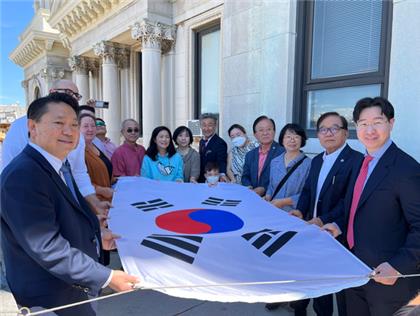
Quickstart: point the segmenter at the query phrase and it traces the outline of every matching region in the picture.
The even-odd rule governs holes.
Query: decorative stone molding
[[[108,63],[115,63],[121,68],[128,68],[130,60],[130,51],[128,46],[122,44],[107,41],[103,41],[96,43],[93,47],[94,54],[103,58],[103,63],[107,64]]]
[[[81,72],[87,72],[88,68],[88,61],[86,57],[80,56],[73,56],[68,59],[69,66],[72,71]]]
[[[117,55],[117,46],[115,43],[107,41],[102,41],[95,44],[94,43],[93,50],[95,54],[96,55],[102,57],[103,61],[104,64],[115,63],[116,63]]]
[[[134,0],[74,0],[70,1],[64,1],[60,6],[53,4],[52,9],[51,16],[49,20],[50,25],[60,31],[64,47],[70,48],[70,39],[85,31],[87,29],[96,24],[101,20],[106,18],[110,14],[119,6],[125,5]]]
[[[47,67],[40,70],[39,75],[42,78],[48,80],[54,80],[63,79],[65,75],[65,70],[63,67],[47,66]]]
[[[89,58],[88,61],[88,70],[94,72],[96,72],[99,68],[99,60],[96,58]]]
[[[168,52],[175,43],[176,27],[168,25],[158,22],[154,22],[147,19],[143,19],[142,21],[134,24],[131,28],[131,34],[133,39],[140,40],[143,48],[148,48],[161,49],[163,54],[164,53]]]
[[[119,52],[118,65],[121,69],[128,68],[130,67],[130,49],[128,48],[121,48]]]

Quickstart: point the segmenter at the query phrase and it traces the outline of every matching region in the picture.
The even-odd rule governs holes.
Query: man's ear
[[[36,136],[36,122],[34,120],[30,119],[28,119],[27,124],[29,136],[29,138],[34,138],[32,137]]]

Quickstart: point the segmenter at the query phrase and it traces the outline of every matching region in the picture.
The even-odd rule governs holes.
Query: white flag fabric
[[[345,288],[363,285],[367,282],[370,269],[332,238],[329,234],[274,207],[243,186],[221,183],[214,187],[203,184],[160,182],[139,177],[127,177],[119,179],[114,196],[109,223],[112,231],[122,236],[118,241],[118,251],[125,271],[140,277],[142,287],[168,287],[159,291],[173,296],[223,302],[280,302],[315,297],[339,291]]]

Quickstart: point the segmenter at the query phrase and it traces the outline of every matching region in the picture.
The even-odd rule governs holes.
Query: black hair
[[[207,162],[204,168],[204,172],[209,172],[207,171],[215,170],[219,171],[220,170],[219,167],[218,163],[214,161],[211,161]]]
[[[173,134],[173,141],[174,141],[176,145],[178,145],[177,141],[177,137],[182,133],[185,131],[187,132],[190,138],[189,146],[190,145],[193,143],[193,136],[191,131],[188,127],[184,126],[180,126],[176,128]]]
[[[168,156],[169,158],[173,156],[176,152],[175,146],[174,145],[172,141],[172,135],[170,129],[165,126],[157,126],[153,131],[150,140],[149,146],[147,150],[146,151],[146,155],[155,162],[157,159],[158,150],[156,142],[156,138],[159,133],[164,130],[168,132],[170,140],[169,145],[167,149]]]
[[[228,134],[230,137],[230,132],[234,129],[238,129],[244,133],[245,135],[246,133],[246,131],[244,127],[238,124],[233,124],[228,130]]]
[[[305,131],[299,124],[293,123],[289,123],[284,126],[280,132],[279,139],[279,141],[278,139],[279,144],[283,146],[283,139],[287,131],[290,131],[301,137],[301,147],[304,147],[306,144],[307,136]]]
[[[94,114],[92,115],[95,115],[95,109],[93,107],[86,105],[80,105],[79,108],[79,112],[84,111],[88,111]]]
[[[104,123],[106,122],[101,118],[97,117],[95,119],[96,121],[100,121]]]
[[[359,119],[361,112],[365,109],[371,107],[379,107],[381,110],[381,114],[384,114],[388,121],[394,118],[394,108],[392,104],[385,98],[381,97],[377,97],[373,98],[368,97],[362,99],[357,102],[353,111],[353,120],[356,124]]]
[[[44,114],[48,112],[48,104],[53,103],[63,103],[67,105],[73,109],[77,116],[79,112],[79,108],[78,103],[74,98],[67,94],[55,92],[50,94],[47,96],[39,98],[33,101],[29,106],[27,112],[27,118],[38,122]]]
[[[331,111],[332,112],[327,112],[322,114],[318,119],[316,125],[318,131],[323,120],[330,116],[335,116],[339,117],[342,123],[342,129],[347,130],[348,130],[348,123],[345,117],[341,115],[337,112]]]
[[[271,121],[272,125],[273,125],[273,129],[274,131],[276,130],[276,126],[274,120],[264,115],[263,115],[259,117],[254,121],[253,126],[253,131],[255,134],[256,130],[256,126],[259,122],[263,120],[267,120]]]
[[[95,122],[96,122],[96,118],[92,115],[88,113],[83,113],[79,115],[78,120],[79,124],[80,124],[82,119],[86,117],[89,117],[93,119],[94,121]]]

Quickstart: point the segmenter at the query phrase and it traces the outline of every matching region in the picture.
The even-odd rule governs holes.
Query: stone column
[[[130,50],[127,48],[122,48],[119,63],[121,79],[121,102],[122,116],[122,120],[129,118],[133,118],[130,115],[130,108],[131,104],[130,99]]]
[[[175,58],[173,46],[172,45],[172,49],[163,57],[163,67],[162,76],[163,74],[162,83],[162,96],[163,102],[162,107],[163,117],[162,115],[163,123],[172,130],[175,128],[175,92],[174,88],[175,78]]]
[[[103,41],[94,45],[94,51],[96,55],[102,57],[102,72],[103,78],[102,83],[103,101],[109,101],[109,108],[104,110],[104,119],[107,125],[108,137],[115,143],[119,145],[121,116],[120,95],[120,90],[118,76],[117,58],[119,49],[115,43]]]
[[[88,63],[88,59],[82,56],[72,56],[69,60],[69,65],[71,70],[75,72],[75,83],[79,90],[79,94],[82,94],[82,99],[78,101],[80,105],[86,104],[87,100],[89,100],[89,86]]]
[[[135,23],[131,30],[133,38],[141,41],[142,63],[142,96],[143,118],[143,143],[148,144],[152,132],[154,128],[162,124],[162,106],[161,83],[161,55],[162,51],[167,51],[174,41],[175,28],[161,23],[150,21],[145,19],[139,23]]]

